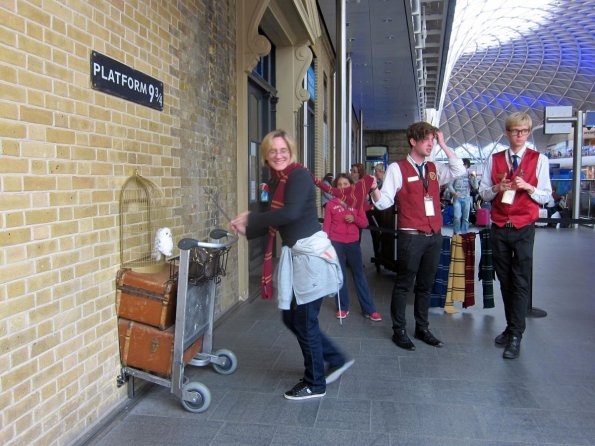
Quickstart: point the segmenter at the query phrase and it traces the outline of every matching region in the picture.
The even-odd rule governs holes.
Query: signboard
[[[129,67],[117,61],[99,53],[92,51],[90,64],[92,85],[94,89],[143,105],[162,111],[163,109],[163,82]]]
[[[571,119],[565,120],[564,118],[572,118],[572,106],[547,106],[544,110],[544,123],[543,130],[545,135],[554,134],[569,134],[572,130],[572,123]],[[555,118],[552,120],[549,118]]]

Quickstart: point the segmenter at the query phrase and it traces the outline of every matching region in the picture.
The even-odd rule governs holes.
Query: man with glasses
[[[510,115],[505,121],[506,133],[510,143],[509,149],[491,155],[485,164],[479,192],[483,200],[492,202],[491,211],[492,226],[491,235],[494,267],[499,280],[507,325],[506,329],[495,338],[495,343],[504,347],[503,358],[514,359],[520,355],[520,344],[525,328],[525,320],[528,308],[531,284],[535,222],[539,217],[539,206],[548,202],[552,192],[549,175],[549,163],[546,156],[527,147],[526,143],[532,128],[532,119],[527,113],[517,112]]]

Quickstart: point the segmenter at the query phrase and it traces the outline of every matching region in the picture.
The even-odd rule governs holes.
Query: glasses
[[[526,128],[524,129],[508,129],[506,130],[514,136],[528,135],[530,131],[530,129],[526,129]]]
[[[288,155],[290,154],[290,150],[287,148],[283,148],[279,150],[270,149],[267,153],[268,156],[274,156],[281,155],[283,156]]]

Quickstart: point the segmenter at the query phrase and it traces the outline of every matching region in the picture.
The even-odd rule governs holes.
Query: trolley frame
[[[171,373],[169,379],[137,368],[127,366],[122,368],[118,381],[119,387],[128,381],[128,394],[129,398],[134,398],[134,378],[139,378],[143,380],[169,388],[171,392],[180,399],[182,404],[187,410],[198,413],[206,411],[210,403],[210,393],[207,387],[197,382],[189,382],[184,373],[185,366],[183,358],[185,348],[184,344],[188,306],[189,272],[189,266],[191,262],[191,251],[195,248],[205,248],[215,252],[220,251],[217,256],[225,256],[223,262],[227,261],[227,252],[238,240],[238,236],[221,229],[215,229],[209,235],[210,239],[218,240],[225,238],[225,242],[211,242],[201,241],[189,238],[182,239],[178,244],[180,251],[179,260],[176,311],[173,345],[173,353]],[[225,374],[233,373],[237,367],[237,359],[231,351],[227,350],[212,351],[214,310],[220,276],[225,274],[225,265],[218,265],[216,273],[213,277],[202,279],[210,282],[212,294],[208,299],[208,312],[206,326],[199,332],[194,334],[197,338],[203,336],[201,352],[191,359],[186,365],[195,366],[205,366],[211,364],[218,373]],[[219,257],[216,261],[220,263]]]

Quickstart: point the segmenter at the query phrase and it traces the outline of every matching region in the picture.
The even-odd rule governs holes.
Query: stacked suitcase
[[[141,273],[125,268],[118,271],[117,276],[116,307],[118,319],[118,328],[121,363],[125,367],[132,367],[161,375],[167,378],[171,376],[174,339],[174,326],[176,315],[177,275],[172,273],[170,264],[166,264],[161,271],[154,273]],[[184,351],[183,361],[187,364],[202,348],[202,337],[200,337]]]

